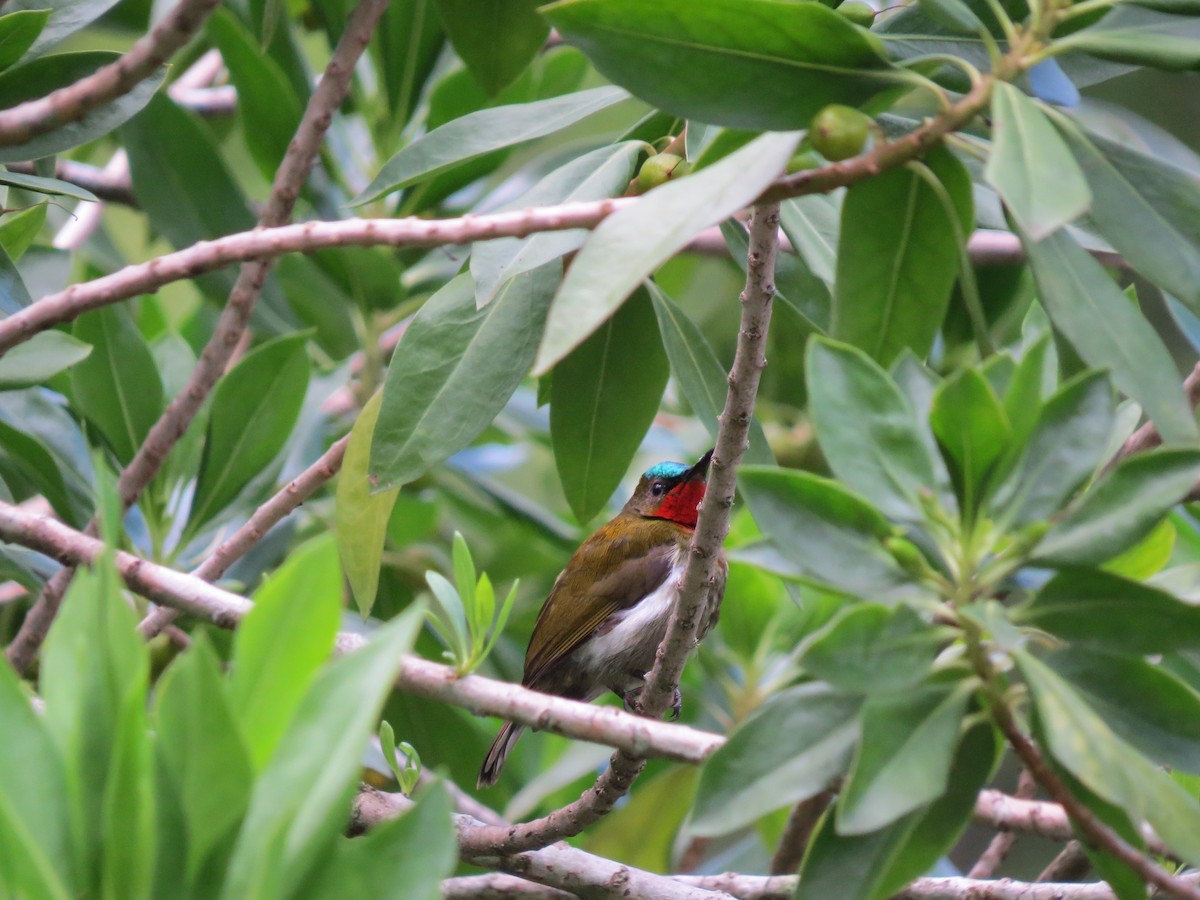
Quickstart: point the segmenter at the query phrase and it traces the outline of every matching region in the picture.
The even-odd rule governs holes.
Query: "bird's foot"
[[[639,714],[642,712],[640,703],[643,687],[638,687],[621,693],[624,711]],[[673,689],[670,711],[670,720],[675,721],[679,719],[682,711],[682,697],[680,689],[677,687]]]
[[[680,718],[682,707],[682,696],[679,687],[675,687],[673,691],[671,710],[671,721],[676,721]]]

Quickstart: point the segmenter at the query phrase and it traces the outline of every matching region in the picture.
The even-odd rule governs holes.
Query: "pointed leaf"
[[[308,386],[310,366],[307,354],[307,335],[302,334],[275,339],[247,354],[218,384],[213,394],[205,446],[189,519],[189,527],[195,529],[207,522],[232,502],[246,485],[266,467],[282,450],[297,422]]]
[[[0,390],[30,386],[44,382],[53,376],[85,359],[92,351],[92,346],[62,331],[51,330],[34,335],[31,339],[8,350],[0,359]]]
[[[549,26],[536,11],[542,0],[438,0],[438,13],[455,50],[479,83],[489,95],[493,95],[513,81],[538,54],[549,31]]]
[[[0,183],[21,188],[30,191],[50,196],[60,196],[92,202],[100,202],[98,198],[91,192],[73,183],[55,178],[37,176],[0,170]]]
[[[670,182],[651,192],[636,204],[609,216],[592,234],[568,270],[552,306],[533,372],[542,375],[603,323],[654,270],[683,247],[699,232],[717,223],[753,201],[782,170],[800,138],[795,134],[767,134],[717,163],[682,180]]]
[[[335,528],[340,559],[360,613],[365,618],[370,612],[376,598],[382,555],[387,535],[387,526],[399,492],[399,488],[372,493],[368,473],[372,437],[382,402],[382,392],[378,390],[364,406],[352,429],[338,478],[335,512]]]
[[[894,873],[901,862],[906,844],[923,816],[915,812],[873,833],[860,835],[841,835],[834,827],[839,801],[835,801],[819,822],[803,859],[795,900],[828,900],[832,898],[853,898],[857,900],[882,900],[898,891],[905,882],[896,880]]]
[[[975,370],[965,370],[942,384],[935,394],[930,420],[955,485],[964,515],[973,516],[987,495],[989,478],[1008,447],[1011,431],[1004,409],[985,379]]]
[[[781,226],[796,252],[803,258],[812,272],[828,286],[834,287],[843,199],[840,193],[832,195],[819,194],[786,200],[781,205]]]
[[[580,522],[587,522],[604,507],[619,485],[658,410],[669,375],[669,366],[656,325],[653,305],[644,289],[638,289],[613,317],[553,368],[550,422],[556,465],[565,495]]]
[[[7,68],[20,59],[33,44],[45,26],[51,14],[51,9],[27,9],[13,12],[0,17],[0,69]]]
[[[781,251],[776,256],[775,277],[776,292],[773,299],[790,307],[796,314],[803,328],[823,335],[828,329],[832,301],[828,288],[808,270],[806,265],[796,254]],[[743,224],[735,219],[728,219],[719,226],[733,260],[745,273],[748,265],[748,234]]]
[[[495,299],[482,310],[476,308],[474,287],[468,274],[458,276],[427,301],[402,337],[385,382],[381,409],[371,445],[370,470],[373,490],[388,489],[414,480],[434,465],[469,445],[504,407],[526,373],[537,346],[560,268],[557,260],[509,280]]]
[[[859,105],[888,85],[889,65],[873,37],[823,5],[778,3],[767,0],[742,0],[735,4],[714,0],[662,0],[650,6],[635,0],[565,0],[542,9],[552,25],[587,54],[601,73],[659,109],[720,126],[750,129],[788,130],[804,127],[817,111],[831,102]]]
[[[993,93],[994,140],[984,179],[999,193],[1018,224],[1035,240],[1042,240],[1073,220],[1089,208],[1092,198],[1087,182],[1066,144],[1037,104],[1011,85],[998,82]]]
[[[841,689],[861,693],[902,691],[925,679],[939,650],[946,640],[941,631],[923,620],[912,608],[902,605],[892,609],[872,603],[850,605],[831,622],[805,642],[799,660],[808,673]]]

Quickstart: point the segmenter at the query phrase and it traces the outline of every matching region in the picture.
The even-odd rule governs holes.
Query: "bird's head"
[[[693,529],[697,521],[697,508],[705,493],[707,475],[713,452],[709,450],[692,467],[676,462],[663,462],[650,467],[642,476],[633,495],[625,506],[624,511],[646,518],[664,519]]]

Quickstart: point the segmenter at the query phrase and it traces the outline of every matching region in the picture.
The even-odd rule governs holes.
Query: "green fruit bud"
[[[845,17],[855,24],[868,29],[872,26],[875,15],[874,8],[861,0],[848,0],[837,7],[837,12]]]
[[[636,179],[636,192],[642,194],[670,180],[681,177],[689,173],[692,166],[680,156],[669,153],[660,153],[649,157],[641,166]]]
[[[911,576],[919,579],[930,573],[930,567],[924,555],[916,545],[903,538],[893,536],[886,539],[884,543],[887,549],[903,570]]]
[[[818,168],[822,165],[820,158],[812,152],[807,150],[800,150],[790,159],[786,167],[787,174],[792,174],[801,171]]]
[[[848,159],[861,153],[866,143],[873,120],[860,111],[844,105],[831,104],[819,111],[810,123],[808,138],[814,148],[828,160],[837,161]]]

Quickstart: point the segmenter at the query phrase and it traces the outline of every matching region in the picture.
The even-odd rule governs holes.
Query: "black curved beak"
[[[684,481],[693,480],[706,480],[711,461],[715,448],[706,452],[697,462],[693,467],[686,472],[682,480]]]

